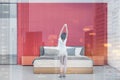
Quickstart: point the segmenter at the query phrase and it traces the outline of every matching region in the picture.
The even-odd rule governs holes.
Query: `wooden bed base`
[[[59,74],[60,73],[59,68],[49,67],[34,67],[33,70],[34,73],[37,74]],[[74,67],[76,68],[67,68],[67,74],[92,74],[93,72],[93,67],[82,67],[78,68]]]

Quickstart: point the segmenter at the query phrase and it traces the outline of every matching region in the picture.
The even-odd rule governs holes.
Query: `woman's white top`
[[[59,55],[67,55],[67,51],[66,44],[67,40],[66,38],[63,42],[61,38],[59,38],[58,41],[58,45]]]

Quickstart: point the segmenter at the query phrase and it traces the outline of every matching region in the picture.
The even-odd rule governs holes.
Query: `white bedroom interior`
[[[49,80],[51,77],[51,80],[92,80],[120,80],[120,37],[120,27],[120,4],[119,6],[120,0],[73,0],[61,0],[63,1],[57,0],[50,0],[52,1],[46,0],[47,1],[39,0],[3,0],[1,1],[0,2],[0,76],[1,80],[27,80],[25,79],[34,80]],[[91,74],[68,74],[65,76],[67,77],[62,79],[58,77],[60,75],[58,74],[34,74],[33,70],[33,66],[29,66],[24,64],[29,64],[29,59],[27,57],[27,59],[23,56],[24,57],[23,60],[21,56],[21,63],[18,62],[20,62],[18,58],[20,57],[17,57],[23,54],[18,55],[17,52],[18,47],[17,49],[18,42],[17,44],[18,29],[17,18],[21,15],[17,15],[17,9],[21,9],[16,6],[20,4],[18,3],[25,3],[23,2],[30,3],[107,3],[107,45],[106,43],[107,51],[107,64],[103,65],[94,65],[93,68],[93,73]],[[28,57],[31,58],[33,61],[33,57],[36,58],[36,54],[32,57]],[[22,60],[24,61],[24,59],[27,60],[25,63],[23,61],[23,66],[22,64]],[[25,24],[21,24],[22,27],[22,25],[26,26]],[[99,63],[100,64],[104,64],[102,63],[98,61]],[[27,24],[27,20],[22,22],[26,22]],[[23,31],[27,31],[27,29],[26,29]],[[32,29],[34,30],[34,28],[31,28]],[[30,29],[30,28],[28,29],[29,31]],[[28,6],[23,6],[26,7]],[[100,59],[101,60],[102,56]],[[27,10],[26,8],[25,10]],[[24,15],[23,13],[22,15]],[[6,6],[8,7],[5,7]],[[24,41],[23,42],[24,44]]]

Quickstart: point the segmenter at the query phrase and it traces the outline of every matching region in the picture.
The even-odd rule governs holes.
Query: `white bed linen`
[[[60,65],[60,61],[58,60],[35,60],[33,64],[34,67],[59,67]],[[93,61],[91,60],[67,60],[67,67],[93,67]]]

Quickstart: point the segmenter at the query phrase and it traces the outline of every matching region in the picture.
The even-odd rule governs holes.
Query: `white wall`
[[[0,15],[1,13],[0,18],[0,55],[13,54],[17,55],[17,18],[16,11],[17,13],[16,4],[0,4],[0,8],[1,6],[0,11]],[[4,15],[7,14],[6,16]],[[6,9],[8,10],[5,10]]]
[[[120,4],[120,0],[109,0],[108,5],[108,45],[109,43],[108,50],[108,64],[112,66],[113,67],[118,68],[116,69],[120,70],[120,6],[119,2]]]
[[[10,5],[10,11],[11,17],[9,21],[10,21],[10,27],[9,25],[10,29],[10,39],[9,37],[10,41],[9,39],[10,43],[9,41],[10,45],[10,54],[14,54],[15,55],[16,54],[17,56],[17,5],[16,4],[12,5],[14,4]]]
[[[1,61],[0,59],[0,64],[17,64],[17,58],[16,60],[17,54],[17,13],[16,15],[17,10],[16,6],[18,5],[15,4],[0,4],[0,57]]]

